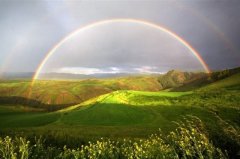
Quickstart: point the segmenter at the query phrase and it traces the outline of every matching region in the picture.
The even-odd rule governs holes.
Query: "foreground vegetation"
[[[174,159],[183,158],[214,158],[223,159],[227,158],[227,152],[221,150],[213,145],[209,139],[203,124],[200,119],[193,117],[188,117],[188,119],[181,122],[176,124],[178,124],[177,130],[173,131],[166,135],[162,134],[161,131],[157,134],[154,134],[145,139],[128,139],[118,140],[102,139],[93,143],[91,142],[85,145],[82,145],[78,148],[73,149],[67,148],[66,144],[63,148],[61,148],[50,146],[45,145],[44,140],[41,140],[41,138],[35,138],[35,142],[29,142],[26,138],[18,137],[12,138],[8,136],[4,138],[0,138],[0,158],[20,158],[24,159],[31,158],[37,158],[35,159],[43,158],[47,159],[54,158],[87,158],[91,159],[92,158],[96,159],[105,158],[110,158],[114,159],[119,158],[153,158],[151,159],[160,158],[176,158]]]

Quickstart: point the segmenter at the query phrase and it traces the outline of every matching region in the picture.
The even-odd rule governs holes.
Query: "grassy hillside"
[[[12,97],[10,100],[12,105],[13,102],[26,105],[32,105],[34,106],[42,104],[43,106],[48,105],[71,105],[75,104],[80,103],[94,97],[117,90],[127,89],[132,90],[157,91],[162,90],[158,82],[156,77],[152,76],[141,76],[137,77],[126,77],[122,78],[102,79],[77,80],[75,81],[71,80],[67,81],[36,81],[32,88],[30,86],[32,81],[21,81],[17,80],[9,81],[0,81],[0,97]],[[28,99],[32,99],[28,101],[26,99],[24,102],[15,97],[22,97]],[[33,101],[38,102],[36,105]],[[4,102],[7,103],[7,101]]]
[[[174,91],[189,91],[198,89],[208,85],[215,82],[220,81],[223,79],[233,76],[237,74],[240,74],[240,68],[235,68],[233,69],[229,69],[220,71],[216,71],[209,74],[199,73],[195,73],[196,74],[189,79],[191,80],[186,80],[181,83],[180,83],[178,87],[172,87],[171,90]],[[173,71],[173,73],[172,74],[176,77],[181,77],[181,74],[183,75],[183,73],[178,73]],[[234,77],[232,78],[236,78],[237,81],[240,78],[238,77]],[[193,75],[194,73],[189,73]],[[231,85],[231,83],[228,84]],[[180,81],[182,80],[177,80]],[[188,72],[187,74],[189,74]],[[184,78],[186,79],[186,77]]]
[[[175,129],[177,125],[172,122],[177,121],[182,119],[184,115],[194,115],[199,117],[210,126],[218,120],[211,111],[199,107],[177,106],[170,106],[132,105],[123,103],[119,98],[123,92],[114,92],[89,101],[84,104],[78,105],[75,109],[55,112],[51,113],[33,112],[26,112],[22,110],[14,109],[5,106],[1,107],[1,112],[0,121],[5,121],[0,123],[0,127],[3,132],[12,133],[24,132],[30,136],[34,134],[45,135],[49,138],[54,138],[54,142],[66,142],[66,140],[73,139],[88,140],[94,138],[98,138],[102,136],[110,136],[115,138],[122,137],[145,137],[152,133],[155,133],[160,128],[166,133]],[[171,99],[176,97],[167,97]]]
[[[50,124],[50,127],[64,127],[69,125],[84,126],[129,126],[131,125],[143,127],[151,127],[155,130],[160,127],[167,131],[174,128],[172,121],[179,120],[182,116],[191,114],[197,116],[204,121],[211,125],[211,121],[216,122],[217,119],[215,110],[217,111],[219,116],[225,120],[229,120],[233,123],[239,125],[240,123],[238,118],[240,114],[239,108],[235,107],[222,106],[216,107],[214,102],[211,100],[207,100],[208,106],[200,104],[206,103],[206,99],[198,96],[200,95],[190,92],[151,92],[129,91],[117,91],[95,98],[89,100],[85,102],[56,112],[50,113],[34,112],[36,113],[27,112],[20,109],[14,109],[10,106],[1,106],[1,121],[5,120],[8,122],[0,123],[0,127],[29,127],[42,126]],[[228,98],[217,98],[220,103],[227,103]],[[197,105],[188,101],[196,101]],[[239,98],[238,96],[234,96],[234,98]],[[228,115],[231,114],[231,117]]]
[[[199,90],[206,91],[214,90],[218,89],[233,90],[239,91],[240,89],[240,73],[236,73],[238,74],[235,74],[229,77],[227,77],[221,80],[219,80],[206,86],[205,86]]]
[[[184,72],[176,70],[172,70],[163,75],[159,76],[158,80],[161,85],[164,89],[172,88],[176,88],[187,85],[188,84],[192,83],[199,80],[205,80],[207,78],[208,74],[200,72]]]
[[[84,125],[123,126],[140,126],[149,127],[156,130],[160,127],[165,131],[170,130],[174,127],[172,122],[182,118],[182,115],[191,114],[197,115],[202,114],[208,114],[209,118],[206,120],[213,120],[211,113],[199,107],[192,108],[184,106],[171,106],[167,103],[168,106],[161,105],[163,101],[156,102],[153,104],[148,101],[152,101],[151,97],[157,97],[176,98],[189,93],[165,93],[167,92],[159,93],[146,92],[124,91],[118,91],[99,97],[100,100],[92,101],[92,103],[81,105],[70,111],[65,112],[64,114],[57,123],[69,125]],[[139,96],[143,97],[147,100],[140,99],[141,103],[133,100],[132,99]]]
[[[43,136],[49,144],[61,146],[65,144],[74,146],[103,137],[107,137],[112,139],[133,138],[145,138],[149,135],[158,132],[159,128],[161,129],[163,134],[168,134],[179,126],[175,123],[180,121],[187,116],[195,116],[199,118],[206,127],[206,133],[213,144],[223,150],[227,149],[233,157],[240,148],[240,117],[240,93],[239,88],[240,82],[240,73],[236,73],[212,80],[209,84],[205,83],[202,87],[197,86],[194,90],[190,91],[179,92],[157,91],[163,89],[162,85],[159,85],[159,78],[154,76],[148,77],[129,77],[99,80],[94,79],[90,80],[74,81],[37,81],[32,91],[33,98],[37,100],[30,101],[37,105],[45,104],[37,101],[39,100],[47,103],[67,101],[69,103],[75,100],[72,106],[53,112],[49,113],[43,111],[42,107],[31,107],[24,105],[9,104],[8,100],[11,101],[11,92],[7,97],[3,95],[1,100],[7,100],[6,102],[1,104],[0,109],[0,135],[25,135],[31,138],[38,136]],[[16,93],[13,97],[19,101],[25,101],[16,96],[23,96],[30,83],[29,81],[3,81],[0,85],[2,95],[10,90]],[[59,97],[60,91],[65,92],[65,95]],[[172,77],[175,78],[176,72],[174,72]],[[74,104],[80,101],[84,101],[79,104]],[[50,107],[46,103],[44,107]],[[147,91],[138,91],[142,89]],[[184,85],[188,88],[188,85]]]
[[[230,145],[234,146],[233,153],[236,153],[234,149],[240,147],[240,139],[237,137],[240,124],[239,115],[240,117],[240,111],[239,107],[231,107],[223,105],[217,107],[212,100],[207,100],[193,92],[153,92],[131,91],[116,91],[89,100],[80,104],[55,112],[50,113],[38,112],[32,112],[26,111],[23,107],[1,106],[0,109],[1,114],[0,121],[1,134],[24,134],[28,136],[42,135],[53,144],[61,145],[67,143],[71,145],[77,145],[76,140],[84,142],[97,139],[101,137],[120,138],[144,138],[151,134],[156,133],[160,128],[164,134],[174,130],[178,125],[173,122],[182,120],[184,116],[193,115],[201,119],[206,126],[206,129],[210,136],[210,139],[219,147],[226,148]],[[214,97],[221,103],[227,103],[228,98]],[[197,105],[188,102],[196,100]],[[240,98],[234,95],[234,98]],[[207,102],[209,105],[203,105]],[[219,144],[220,139],[221,143]]]
[[[2,80],[0,83],[0,102],[3,104],[19,104],[26,105],[34,107],[41,107],[51,111],[80,103],[97,96],[108,93],[118,90],[126,90],[149,91],[158,91],[162,90],[179,91],[193,91],[209,84],[237,74],[240,69],[236,68],[236,69],[221,71],[212,73],[208,75],[204,73],[200,73],[184,72],[173,70],[163,75],[153,75],[121,77],[105,79],[96,79],[74,80],[61,81],[53,80],[39,80],[35,81],[35,84],[31,88],[31,81],[23,80]]]
[[[34,127],[43,126],[51,123],[55,121],[59,118],[59,114],[54,113],[50,113],[38,112],[39,111],[32,112],[32,110],[26,110],[26,107],[20,106],[13,106],[9,105],[7,106],[0,106],[0,127],[3,128],[19,128]]]
[[[188,92],[168,92],[164,91],[160,92],[132,91],[121,90],[112,92],[99,96],[92,90],[91,92],[95,97],[85,101],[81,103],[53,113],[43,113],[41,107],[37,108],[31,108],[27,106],[6,105],[1,107],[1,121],[7,120],[4,122],[0,123],[0,127],[7,127],[11,126],[24,127],[28,127],[43,126],[47,124],[54,124],[55,126],[68,125],[83,125],[87,126],[92,125],[117,126],[137,125],[152,126],[156,128],[160,126],[167,130],[171,128],[173,124],[170,122],[177,120],[183,115],[192,114],[198,116],[205,121],[204,119],[207,113],[209,118],[211,117],[215,118],[216,115],[231,122],[231,123],[239,125],[240,121],[238,117],[240,116],[239,111],[240,99],[239,84],[240,74],[236,74],[208,85],[196,91]],[[39,94],[53,99],[52,94],[56,93],[58,89],[62,90],[66,89],[70,90],[73,94],[86,91],[80,89],[85,87],[89,89],[98,85],[105,86],[109,86],[117,80],[115,79],[110,79],[107,80],[59,81],[38,81],[34,91],[40,90]],[[29,83],[28,81],[22,82],[16,81],[6,82],[1,83],[1,87],[18,88],[20,93],[23,84],[26,88]],[[149,82],[149,77],[134,77],[136,82],[135,84],[131,83],[134,87],[143,85]],[[129,78],[119,78],[118,82],[130,83],[129,81],[133,79],[133,77]],[[47,92],[48,88],[56,88],[51,90]],[[144,89],[154,89],[150,87]],[[35,111],[35,113],[29,112],[30,111]]]

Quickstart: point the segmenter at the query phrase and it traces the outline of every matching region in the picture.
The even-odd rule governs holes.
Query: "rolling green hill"
[[[232,96],[233,100],[232,103],[228,101],[228,98],[223,98],[219,96],[221,98],[212,97],[211,93],[208,94],[209,98],[202,98],[201,94],[197,94],[192,92],[154,92],[132,91],[123,91],[117,91],[96,97],[80,104],[69,107],[56,112],[49,113],[39,112],[34,113],[21,108],[17,109],[10,106],[1,106],[1,114],[0,121],[6,120],[8,122],[0,123],[0,127],[32,127],[45,126],[47,125],[52,128],[72,125],[81,126],[128,126],[130,125],[142,127],[151,127],[155,130],[162,127],[165,130],[172,130],[174,124],[171,122],[178,120],[185,115],[193,115],[197,116],[204,121],[208,121],[208,125],[213,121],[217,120],[216,115],[235,124],[240,125],[240,122],[238,118],[240,114],[239,107],[231,107],[231,104],[239,104],[239,95]],[[211,98],[217,99],[221,103],[225,103],[223,105],[216,106],[216,102]],[[205,104],[207,101],[208,105]]]
[[[18,80],[8,81],[0,81],[0,97],[5,98],[5,101],[1,101],[1,103],[14,104],[21,104],[33,106],[38,106],[42,104],[42,106],[63,105],[71,105],[75,104],[80,103],[94,97],[117,90],[127,89],[130,90],[158,91],[162,89],[159,84],[156,77],[148,76],[139,76],[135,77],[129,77],[106,79],[97,79],[79,80],[57,81],[51,80],[53,81],[36,81],[31,89],[31,81]],[[16,97],[21,97],[27,100],[21,100]],[[5,97],[11,97],[7,102]]]
[[[206,127],[207,132],[212,142],[219,147],[233,151],[231,154],[236,154],[236,150],[240,147],[239,131],[240,123],[240,101],[239,82],[240,75],[237,73],[225,77],[192,91],[179,92],[157,91],[154,87],[158,82],[156,77],[134,77],[114,79],[73,81],[37,81],[36,86],[33,91],[35,98],[44,96],[52,99],[57,98],[52,96],[61,90],[67,90],[74,94],[87,93],[91,95],[82,102],[57,111],[48,113],[43,111],[41,106],[34,108],[22,105],[10,105],[5,103],[0,106],[0,134],[13,135],[23,134],[29,137],[42,136],[52,144],[59,145],[67,144],[72,145],[76,144],[76,140],[84,142],[102,137],[117,138],[144,138],[151,134],[156,133],[160,128],[164,134],[176,129],[178,125],[175,122],[181,121],[185,116],[195,116],[202,120]],[[20,95],[30,82],[27,81],[23,82],[17,81],[6,81],[1,84],[1,88],[9,87],[11,91],[14,87]],[[97,88],[106,88],[106,92],[99,93]],[[150,91],[136,91],[144,88]],[[160,85],[157,89],[162,89]]]
[[[203,98],[198,92],[157,92],[129,91],[123,90],[113,92],[93,98],[82,103],[54,112],[48,113],[37,110],[29,110],[22,106],[9,105],[0,106],[0,134],[13,135],[23,135],[32,138],[36,136],[43,136],[52,145],[63,145],[67,144],[72,146],[76,146],[82,142],[93,141],[102,137],[107,137],[112,139],[131,138],[145,138],[149,135],[158,132],[159,128],[166,134],[176,129],[178,125],[174,122],[180,122],[185,116],[195,116],[202,120],[206,127],[207,132],[211,141],[220,148],[229,150],[231,155],[235,155],[240,146],[239,132],[240,122],[240,111],[239,107],[231,107],[225,104],[217,106],[212,97],[220,103],[229,103],[228,98],[217,97],[212,94],[208,94],[211,98],[207,99]],[[233,100],[230,104],[237,103],[233,101],[238,100],[239,96],[235,95]],[[196,101],[191,103],[190,101]]]
[[[208,75],[204,73],[183,72],[175,70],[169,71],[168,73],[161,75],[144,75],[124,77],[120,77],[104,79],[96,79],[74,80],[58,81],[60,80],[36,80],[31,88],[31,81],[27,80],[2,80],[0,83],[0,103],[5,104],[20,104],[30,106],[36,108],[40,107],[50,111],[61,109],[65,107],[77,104],[98,96],[118,90],[126,90],[147,91],[156,92],[162,90],[169,90],[174,92],[179,91],[194,91],[209,84],[238,74],[240,69],[236,68],[237,69],[226,70],[222,71],[214,72]]]
[[[230,121],[230,123],[240,125],[239,116],[240,95],[239,88],[240,74],[236,71],[235,73],[227,76],[193,91],[179,92],[169,92],[165,91],[157,92],[151,92],[163,89],[159,85],[158,77],[153,76],[137,77],[130,77],[96,80],[98,79],[77,81],[37,81],[32,91],[33,97],[41,101],[49,101],[60,102],[59,104],[65,100],[69,103],[73,103],[73,105],[59,111],[51,113],[44,113],[42,106],[38,107],[18,106],[13,102],[12,104],[2,103],[0,121],[7,121],[5,122],[0,122],[0,127],[43,127],[50,125],[49,127],[63,127],[71,125],[84,126],[128,126],[132,125],[144,128],[145,126],[152,127],[149,131],[153,131],[160,127],[164,128],[164,130],[170,130],[175,125],[171,122],[178,120],[184,115],[196,115],[205,121],[206,115],[209,121],[217,120],[216,116]],[[3,81],[0,85],[0,92],[3,94],[9,91],[9,97],[22,96],[28,88],[30,81]],[[168,78],[172,77],[178,82],[180,77],[186,73],[180,73],[176,71],[169,71]],[[65,96],[60,96],[59,91],[65,92]],[[43,103],[32,101],[37,105]],[[137,91],[135,90],[150,90],[148,91]],[[186,81],[185,76],[182,81]],[[46,103],[44,106],[49,107]],[[11,91],[14,92],[12,96]],[[70,94],[68,98],[67,94]],[[167,78],[167,74],[165,76]]]

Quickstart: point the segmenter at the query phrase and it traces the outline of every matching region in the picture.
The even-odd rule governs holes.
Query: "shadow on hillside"
[[[178,87],[174,87],[170,90],[173,91],[192,91],[194,90],[202,87],[215,82],[229,77],[236,74],[240,73],[240,67],[237,68],[231,69],[230,69],[219,71],[212,72],[209,74],[208,75],[206,74],[195,79],[189,81],[185,81],[183,84]],[[234,89],[236,89],[235,87]]]
[[[41,102],[37,100],[31,99],[26,98],[17,96],[0,96],[0,104],[7,105],[12,104],[17,105],[22,105],[28,107],[42,109],[49,112],[59,110],[67,107],[73,105],[77,104],[78,103],[61,104],[46,104]]]

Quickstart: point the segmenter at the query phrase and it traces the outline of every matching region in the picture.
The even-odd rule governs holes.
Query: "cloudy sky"
[[[139,19],[163,26],[175,33],[189,43],[192,47],[196,49],[211,69],[222,69],[236,67],[240,65],[240,1],[228,0],[197,0],[193,1],[187,0],[158,0],[154,1],[150,0],[140,1],[134,0],[130,1],[126,0],[110,0],[106,1],[100,0],[91,0],[86,1],[82,0],[51,0],[47,1],[17,0],[0,0],[0,72],[34,72],[47,54],[59,41],[75,30],[79,28],[95,22],[109,19],[124,18]],[[197,70],[203,69],[198,60],[193,56],[191,52],[178,41],[167,34],[158,30],[140,24],[128,23],[114,23],[92,28],[80,33],[75,37],[70,39],[55,51],[43,67],[42,72],[62,72],[90,74],[93,73],[146,72],[164,72],[170,69]]]

